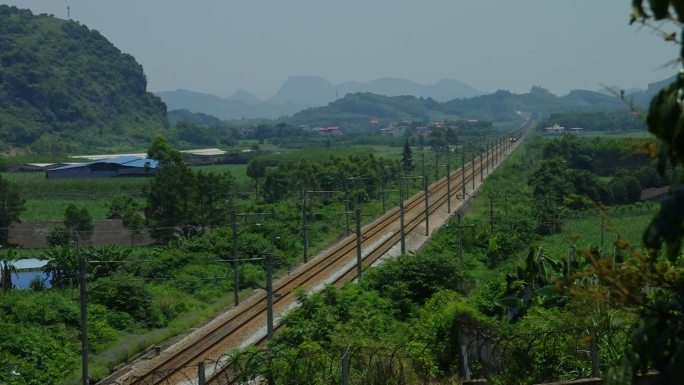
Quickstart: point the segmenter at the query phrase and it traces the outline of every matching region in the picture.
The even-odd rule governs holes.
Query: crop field
[[[587,132],[579,134],[582,137],[594,137],[617,138],[653,138],[653,134],[645,130],[639,130],[637,131],[626,131],[604,132]]]
[[[249,184],[253,184],[252,180],[246,175],[247,164],[223,164],[219,165],[215,165],[197,166],[192,168],[206,172],[217,173],[224,173],[228,172],[235,178],[235,182],[240,186],[248,185]]]
[[[63,220],[65,208],[70,204],[86,208],[94,219],[106,219],[109,204],[116,196],[130,195],[144,203],[144,197],[152,179],[148,178],[125,178],[69,179],[46,179],[43,171],[34,173],[0,173],[2,177],[17,187],[21,195],[26,201],[25,209],[20,216],[22,221]],[[303,149],[293,149],[269,148],[264,157],[283,160],[309,159],[315,161],[328,159],[332,155],[343,157],[354,155],[362,155],[371,152],[380,157],[400,157],[401,148],[386,146],[352,146],[350,147],[334,147],[330,148],[318,147]],[[253,182],[246,174],[246,164],[227,164],[219,165],[197,166],[193,168],[216,173],[229,172],[235,179],[238,191],[250,191],[254,189]]]
[[[653,217],[654,213],[639,213],[602,217],[598,215],[582,219],[574,219],[565,221],[562,232],[551,236],[543,237],[539,245],[545,250],[547,255],[557,258],[568,255],[570,244],[574,244],[578,251],[586,250],[593,246],[597,246],[609,252],[613,249],[613,245],[618,238],[627,241],[638,250],[642,244],[641,238],[644,229]],[[601,230],[604,226],[603,245],[601,245]]]
[[[44,173],[40,172],[35,173],[4,173],[0,174],[5,179],[9,181],[19,189],[20,194],[28,199],[32,196],[41,195],[81,195],[85,197],[103,196],[104,195],[111,196],[119,194],[142,194],[145,188],[152,180],[148,178],[122,177],[118,178],[72,179],[46,179]]]
[[[363,155],[371,153],[379,157],[397,157],[401,156],[402,147],[377,146],[355,146],[333,147],[329,148],[321,147],[315,147],[303,149],[288,149],[278,148],[273,150],[270,154],[266,154],[265,157],[280,160],[291,160],[306,159],[319,161],[328,159],[332,155],[343,157],[355,155]]]
[[[107,210],[109,203],[109,199],[87,199],[48,199],[39,198],[37,199],[27,199],[25,209],[21,215],[21,221],[33,221],[58,220],[63,219],[66,208],[69,204],[73,204],[79,207],[85,207],[95,220],[106,218]]]
[[[589,131],[577,133],[573,133],[573,135],[583,138],[592,138],[596,137],[605,138],[611,138],[615,139],[620,138],[642,138],[646,139],[650,138],[654,138],[652,134],[646,130],[640,130],[636,131]],[[560,135],[542,135],[539,137],[546,139],[552,139],[560,137]]]
[[[26,202],[25,208],[20,217],[22,221],[54,220],[63,220],[65,208],[70,204],[86,208],[94,219],[106,219],[109,203],[117,196],[124,195],[130,195],[143,202],[144,192],[152,180],[148,178],[108,178],[86,179],[46,179],[44,173],[2,173],[1,176],[15,185]]]

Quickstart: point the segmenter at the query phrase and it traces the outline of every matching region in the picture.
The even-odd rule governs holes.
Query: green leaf
[[[496,305],[506,308],[522,308],[523,306],[523,300],[520,298],[501,298],[494,301]]]
[[[671,4],[676,11],[678,21],[683,22],[684,22],[684,2],[680,1],[675,1]]]
[[[488,250],[491,254],[492,253],[496,252],[498,248],[496,240],[496,238],[492,236],[492,237],[489,238],[488,243]]]
[[[558,291],[554,285],[550,285],[537,289],[536,291],[537,295],[544,296],[544,297],[553,298],[560,297],[563,295],[562,294],[558,292]]]
[[[650,5],[656,19],[663,19],[668,17],[669,0],[650,0]]]

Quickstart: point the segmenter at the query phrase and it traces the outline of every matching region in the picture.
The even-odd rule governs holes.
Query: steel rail
[[[257,299],[240,312],[235,314],[207,333],[199,337],[194,344],[188,345],[159,363],[154,369],[139,377],[133,379],[130,385],[145,384],[157,385],[173,376],[185,368],[188,364],[196,361],[227,339],[240,331],[265,312],[265,294],[259,293]],[[316,283],[315,279],[329,268],[342,260],[349,258],[349,254],[354,250],[355,235],[347,236],[337,245],[323,252],[321,256],[310,261],[306,269],[297,274],[290,274],[279,281],[274,289],[276,296],[274,304],[290,299],[294,289],[312,281]],[[486,159],[474,159],[477,170],[469,162],[466,166],[465,178],[462,178],[462,171],[458,170],[452,173],[450,179],[459,183],[467,183],[476,176],[480,169],[494,163],[500,152],[506,151],[505,145],[498,144],[485,153]],[[384,230],[398,219],[399,210],[394,208],[364,228],[363,234],[366,239],[370,239]],[[441,193],[448,182],[446,177],[430,184],[428,195],[434,198],[430,204],[429,213],[433,213],[444,205],[447,193]],[[400,235],[396,232],[367,254],[364,259],[366,265],[372,264],[396,243]],[[413,211],[423,203],[424,193],[418,192],[408,199],[405,214]],[[424,211],[420,210],[409,218],[408,232],[412,231],[423,222]],[[351,281],[356,274],[349,273],[356,268],[352,267],[334,281],[336,286]],[[150,378],[153,374],[164,370],[168,372],[165,378]],[[228,326],[235,323],[239,324],[231,328]],[[149,378],[153,381],[144,381]],[[468,169],[473,170],[469,174]],[[263,339],[256,343],[262,343]]]

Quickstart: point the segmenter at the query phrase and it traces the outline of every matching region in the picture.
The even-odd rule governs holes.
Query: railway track
[[[149,370],[136,376],[130,376],[119,383],[129,385],[153,385],[182,383],[197,376],[196,362],[215,360],[234,348],[265,343],[266,301],[266,292],[258,292],[230,311],[227,317],[215,325],[207,332],[198,336],[193,342],[166,355],[160,355]],[[307,291],[315,291],[329,284],[341,286],[355,279],[357,275],[356,264],[356,235],[352,234],[291,273],[274,282],[274,314],[283,314],[296,305],[295,289],[302,288]],[[478,175],[483,175],[482,169],[493,170],[513,147],[513,143],[503,142],[451,174],[450,180],[452,188],[450,197],[448,193],[446,176],[428,187],[428,213],[432,214],[439,210],[444,210],[447,199],[453,200],[465,183],[466,189]],[[394,208],[362,229],[363,267],[370,266],[400,242],[399,209]],[[425,224],[424,192],[419,192],[405,201],[404,216],[405,235],[420,232],[420,227]],[[208,384],[230,384],[230,376],[208,373]]]

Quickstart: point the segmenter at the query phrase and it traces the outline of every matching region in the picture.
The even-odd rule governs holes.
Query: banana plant
[[[16,259],[16,251],[12,249],[8,249],[6,256],[2,259],[2,263],[0,266],[0,288],[4,291],[9,291],[14,287],[12,281],[12,273],[16,273],[16,268],[8,262]]]
[[[571,262],[565,261],[557,261],[547,256],[543,248],[539,248],[535,253],[534,248],[530,248],[524,266],[518,266],[516,272],[507,275],[507,289],[504,295],[497,300],[497,304],[507,309],[509,321],[514,322],[522,317],[531,306],[546,299],[551,300],[563,300],[567,295],[558,291],[555,284],[558,279],[569,279]]]

